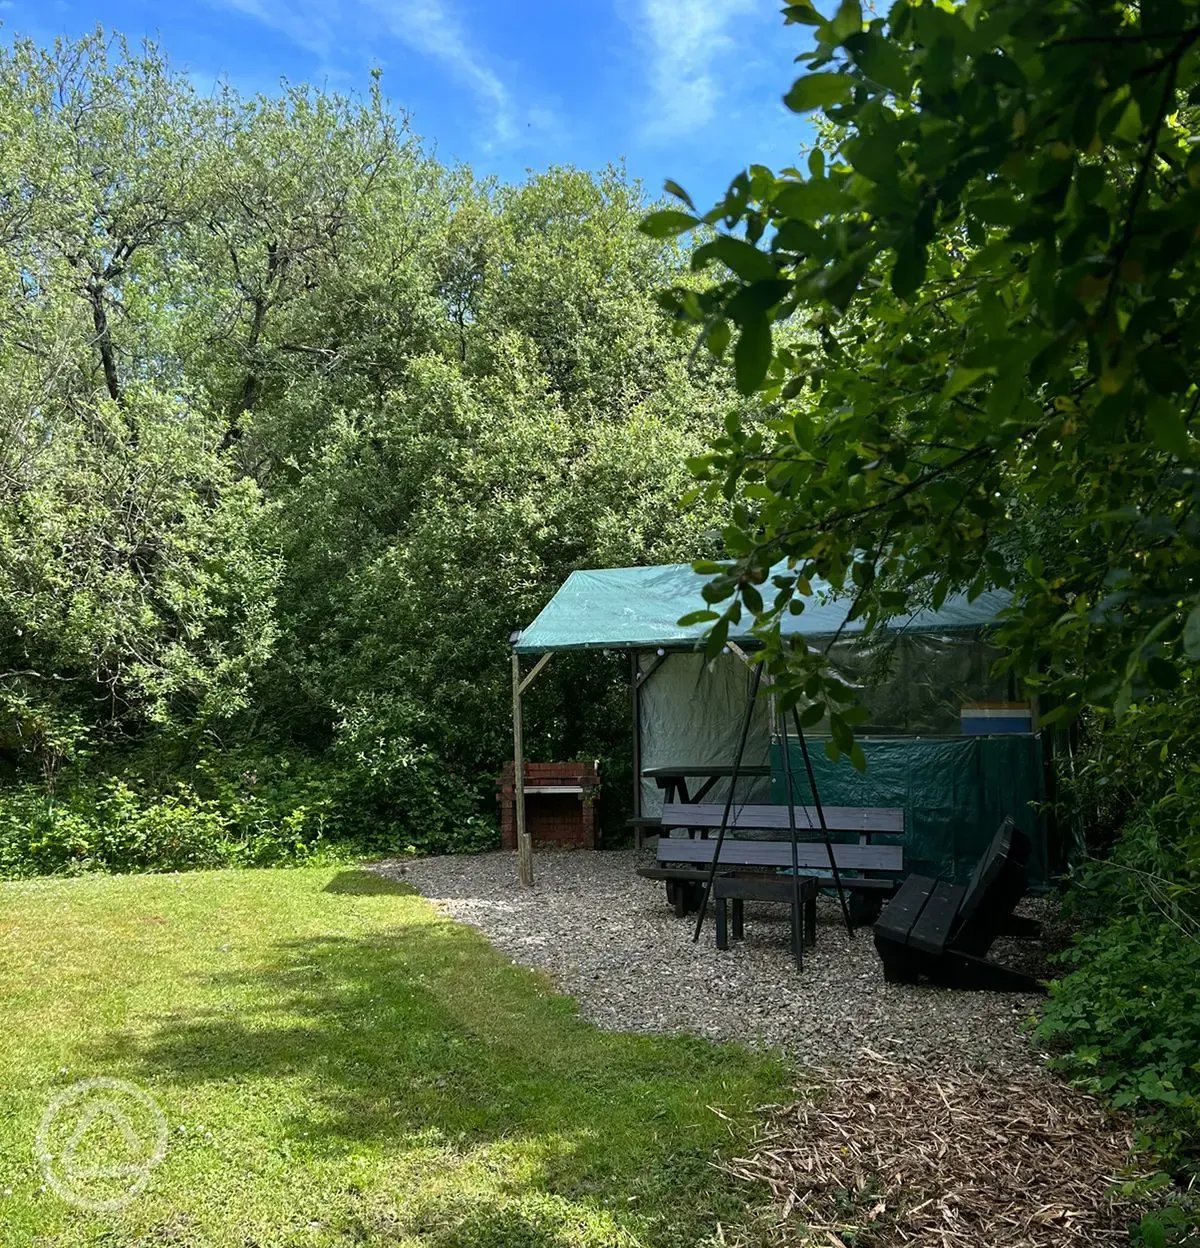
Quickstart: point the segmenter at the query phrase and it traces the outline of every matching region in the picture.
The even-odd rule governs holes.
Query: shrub
[[[499,840],[494,821],[481,814],[478,795],[431,756],[402,738],[358,736],[351,754],[319,759],[297,752],[224,751],[204,754],[186,764],[157,750],[121,760],[120,777],[60,776],[53,794],[33,782],[0,788],[0,878],[93,871],[161,871],[237,865],[262,866],[311,861],[316,856],[466,851],[493,847]]]

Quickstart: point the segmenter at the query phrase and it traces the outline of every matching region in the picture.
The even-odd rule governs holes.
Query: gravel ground
[[[518,963],[547,972],[558,987],[578,999],[583,1015],[608,1030],[688,1033],[780,1047],[799,1065],[832,1066],[866,1049],[896,1060],[929,1065],[981,1065],[1012,1073],[1039,1068],[1042,1061],[1025,1037],[1025,1025],[1037,1004],[1037,997],[886,984],[867,928],[848,939],[836,900],[818,901],[816,949],[806,951],[805,970],[797,974],[789,952],[786,907],[746,902],[745,941],[723,952],[715,948],[711,913],[698,945],[691,941],[694,919],[678,920],[666,903],[664,885],[635,875],[637,864],[653,862],[653,852],[545,852],[535,855],[535,889],[519,889],[515,853],[441,857],[380,864],[376,870],[407,880],[453,918],[476,927]],[[1029,948],[998,942],[994,952],[1004,961],[1029,963]],[[1022,911],[1045,918],[1049,902],[1028,900]]]

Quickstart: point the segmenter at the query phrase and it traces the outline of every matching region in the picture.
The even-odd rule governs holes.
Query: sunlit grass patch
[[[473,931],[443,918],[404,886],[358,870],[321,869],[31,881],[0,887],[0,1193],[5,1245],[226,1245],[301,1248],[348,1244],[451,1246],[691,1245],[737,1214],[742,1197],[709,1163],[718,1146],[732,1146],[756,1105],[781,1095],[786,1072],[770,1057],[687,1037],[618,1036],[595,1029],[536,975],[513,966]],[[95,1075],[129,1081],[153,1096],[169,1123],[169,1146],[144,1191],[116,1212],[78,1210],[47,1188],[33,1149],[40,1119],[56,1092]]]

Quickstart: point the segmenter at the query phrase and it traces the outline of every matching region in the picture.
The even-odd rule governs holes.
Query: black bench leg
[[[1014,969],[997,964],[986,959],[956,952],[948,952],[945,956],[947,976],[951,986],[964,989],[1007,992],[1045,993],[1045,987],[1034,977]]]
[[[803,903],[799,909],[793,904],[791,908],[791,918],[790,927],[791,933],[790,946],[795,959],[798,972],[803,970],[803,953],[805,941],[805,922],[803,910]]]
[[[805,942],[810,947],[816,947],[816,903],[815,896],[811,896],[804,902],[805,922]]]
[[[919,983],[919,976],[916,970],[902,964],[885,960],[883,966],[885,982],[913,985]]]
[[[732,902],[732,938],[739,941],[744,939],[744,904],[742,899],[736,897]]]
[[[727,910],[727,900],[723,897],[717,897],[715,905],[716,940],[716,947],[721,950],[728,949]]]
[[[879,917],[883,907],[883,898],[877,894],[866,894],[856,891],[851,893],[848,903],[852,925],[858,927],[870,925]]]

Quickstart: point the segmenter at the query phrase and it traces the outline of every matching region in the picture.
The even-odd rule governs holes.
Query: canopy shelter
[[[707,625],[679,626],[678,621],[689,613],[709,608],[700,591],[709,578],[684,565],[574,571],[531,625],[522,631],[514,647],[516,654],[529,655],[584,649],[667,650],[696,650],[701,647]],[[970,602],[962,595],[948,597],[938,610],[924,610],[896,619],[891,627],[917,633],[977,632],[996,623],[1010,596],[1000,591],[989,591]],[[829,586],[815,580],[803,613],[782,618],[783,633],[816,639],[838,635],[852,636],[862,631],[862,620],[846,621],[852,600],[835,598]],[[756,645],[747,619],[729,632],[729,639],[744,648]]]
[[[753,679],[740,657],[757,645],[748,621],[729,631],[729,653],[707,663],[702,653],[706,625],[680,627],[678,620],[707,606],[700,591],[709,578],[684,565],[576,571],[571,575],[530,626],[514,636],[512,661],[517,830],[522,883],[532,884],[532,844],[526,828],[523,786],[522,695],[555,652],[597,649],[630,652],[633,711],[634,813],[654,808],[661,799],[652,780],[643,780],[642,769],[682,763],[728,763],[738,743],[741,714]],[[900,732],[958,731],[959,706],[970,696],[1004,693],[988,686],[993,651],[983,639],[1010,600],[1007,594],[992,590],[969,602],[965,596],[949,596],[938,610],[922,610],[894,620],[868,646],[863,645],[861,620],[847,621],[851,599],[835,597],[829,586],[816,582],[802,613],[783,617],[783,632],[815,643],[836,641],[829,653],[842,678],[864,689],[869,706],[884,661],[901,676],[881,688],[903,690],[883,698],[866,729]],[[771,761],[772,723],[767,702],[758,699],[744,745],[744,763],[760,775]],[[527,674],[522,671],[523,656],[539,656]],[[763,795],[770,796],[770,780],[756,782]]]

